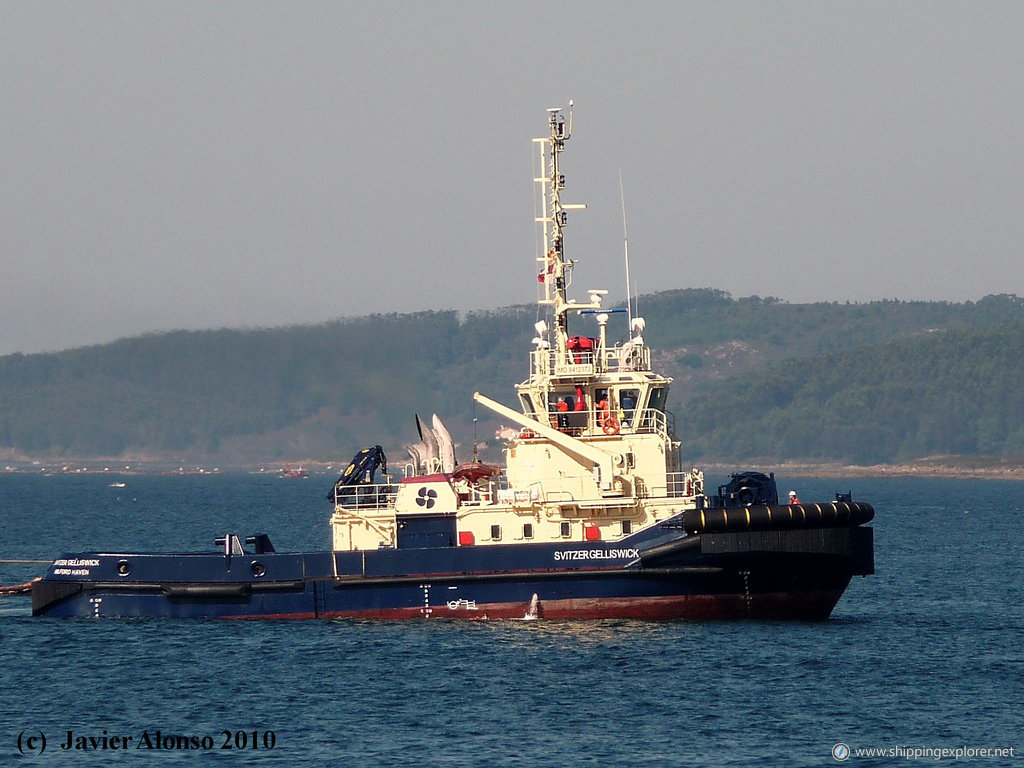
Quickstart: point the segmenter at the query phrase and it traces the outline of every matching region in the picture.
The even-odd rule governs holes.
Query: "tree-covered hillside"
[[[516,339],[518,350],[528,345],[532,321],[521,312],[470,314],[461,323],[455,311],[367,317],[319,325],[260,330],[227,330],[155,334],[61,353],[0,358],[0,445],[18,454],[53,456],[213,457],[241,461],[287,457],[334,457],[366,442],[410,440],[413,410],[455,414],[455,423],[465,417],[477,376],[511,378],[509,339]]]
[[[467,455],[475,434],[487,441],[498,424],[489,412],[475,410],[471,395],[476,389],[511,405],[515,400],[512,384],[525,378],[536,307],[459,314],[449,311],[345,319],[316,326],[155,334],[53,354],[11,355],[0,358],[0,452],[10,457],[121,457],[246,463],[289,458],[338,460],[366,445],[381,442],[391,453],[415,438],[413,414],[440,413]],[[943,453],[1013,453],[1021,451],[1019,380],[1024,301],[1012,296],[989,297],[975,303],[899,302],[794,305],[755,297],[736,299],[716,290],[666,292],[639,299],[657,366],[677,379],[670,407],[676,413],[686,452],[710,458],[805,458],[880,461]],[[593,318],[573,318],[573,333],[596,335]],[[612,340],[625,334],[617,314],[609,331]]]
[[[866,463],[894,462],[934,455],[1024,455],[1024,356],[1024,322],[992,330],[952,330],[880,345],[864,346],[786,364],[777,364],[753,376],[736,377],[694,398],[679,419],[679,433],[688,436],[689,455],[735,459],[822,459]]]
[[[645,334],[655,349],[658,365],[676,380],[674,399],[687,398],[709,383],[770,365],[774,361],[813,356],[953,328],[994,328],[1024,320],[1024,301],[1011,295],[990,296],[973,303],[880,301],[863,304],[839,303],[789,304],[771,298],[749,297],[733,300],[725,292],[710,290],[668,291],[641,299],[640,310],[648,322],[649,332]]]

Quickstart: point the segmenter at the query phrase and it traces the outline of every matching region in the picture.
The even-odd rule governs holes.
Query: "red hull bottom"
[[[310,613],[269,615],[265,614],[226,617],[240,619],[281,619],[348,618],[390,620],[401,620],[435,618],[473,620],[530,619],[591,620],[596,619],[687,620],[733,620],[742,619],[823,621],[828,619],[844,590],[840,589],[799,593],[766,593],[748,596],[740,594],[714,595],[691,595],[635,598],[601,598],[545,600],[533,607],[528,603],[502,603],[480,604],[473,609],[450,608],[446,605],[333,611],[315,615]]]

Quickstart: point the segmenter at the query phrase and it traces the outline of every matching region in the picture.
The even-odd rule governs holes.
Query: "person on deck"
[[[798,497],[795,490],[791,490],[789,493],[789,497],[788,504],[793,505],[800,504],[802,503]]]
[[[572,400],[570,398],[563,399],[559,399],[556,404],[557,418],[557,423],[560,430],[565,431],[568,427],[568,418],[567,414],[570,409],[568,402]]]

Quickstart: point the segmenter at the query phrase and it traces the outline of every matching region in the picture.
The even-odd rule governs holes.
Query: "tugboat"
[[[589,290],[585,301],[568,298],[575,262],[565,257],[566,212],[579,206],[564,204],[561,158],[573,131],[571,109],[549,109],[547,137],[538,139],[544,249],[537,259],[538,303],[545,319],[537,323],[527,378],[517,385],[519,411],[477,392],[474,400],[516,427],[506,430],[505,466],[456,462],[452,438],[436,415],[429,426],[416,417],[421,442],[409,448],[410,460],[393,476],[380,445],[360,451],[330,493],[332,550],[314,553],[277,553],[266,534],[217,536],[215,552],[186,554],[80,553],[62,555],[32,587],[33,615],[95,617],[582,619],[827,619],[854,575],[873,574],[873,507],[842,495],[826,503],[780,504],[774,475],[740,471],[709,497],[701,470],[683,468],[673,414],[666,408],[671,380],[652,369],[651,350],[643,340],[644,320],[625,309],[603,307],[606,290]],[[609,325],[625,314],[622,343],[609,342]],[[570,331],[570,319],[591,324],[586,332]]]

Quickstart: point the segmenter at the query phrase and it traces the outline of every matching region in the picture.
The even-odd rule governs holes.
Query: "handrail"
[[[651,351],[645,346],[628,345],[612,347],[603,351],[597,350],[575,352],[571,351],[562,354],[550,349],[535,350],[530,353],[530,367],[533,375],[557,376],[581,376],[612,372],[651,370]]]
[[[649,487],[649,495],[653,496],[680,497],[688,497],[701,496],[704,491],[704,482],[703,473],[691,470],[685,471],[669,472],[665,474],[665,485],[656,484]]]
[[[395,498],[397,494],[396,486],[392,484],[359,484],[334,490],[334,499],[335,507],[350,508],[372,508],[381,509],[393,507]]]
[[[525,414],[528,418],[541,422],[572,436],[599,436],[603,431],[603,412],[597,409],[588,409],[584,411],[552,411],[541,415],[531,410]],[[672,412],[649,408],[647,409],[613,412],[619,423],[620,433],[672,435],[675,431],[675,418]],[[561,422],[558,417],[564,417]]]

